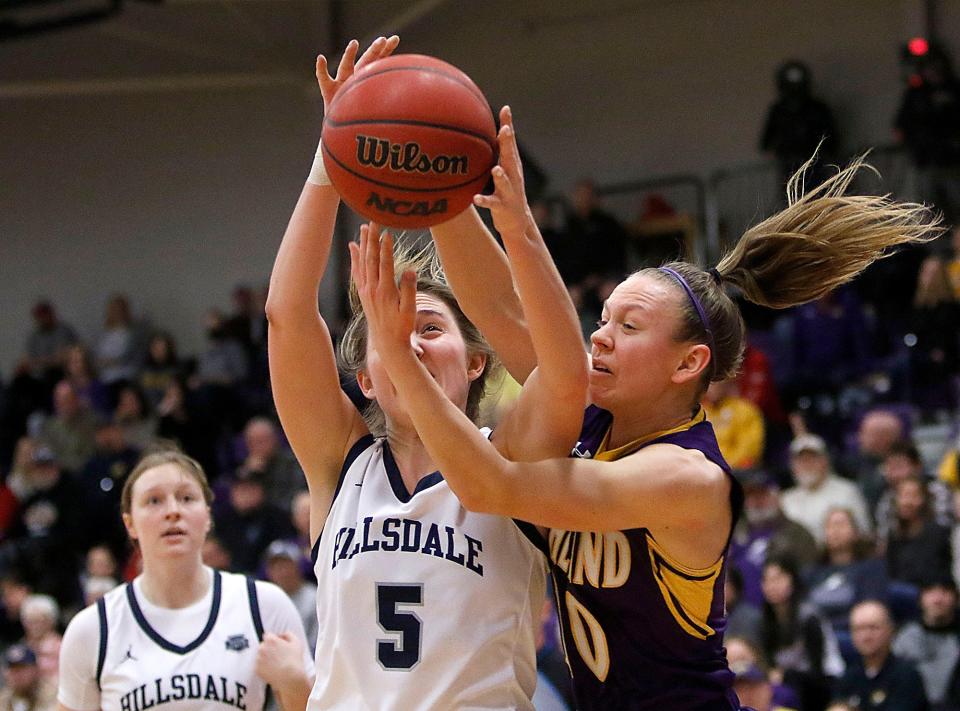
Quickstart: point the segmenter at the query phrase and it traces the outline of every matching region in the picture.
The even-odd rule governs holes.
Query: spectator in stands
[[[43,426],[42,439],[53,450],[59,463],[65,468],[74,472],[80,471],[95,450],[95,431],[99,418],[80,401],[73,386],[69,381],[61,380],[56,386],[53,393],[54,415],[47,419]]]
[[[918,56],[907,55],[912,64],[902,102],[895,119],[895,133],[909,150],[920,174],[922,198],[942,209],[949,222],[960,222],[960,85],[955,76],[948,56],[942,47],[933,44],[925,54]]]
[[[0,579],[0,601],[2,601],[2,614],[0,614],[0,647],[5,648],[21,640],[24,635],[24,630],[20,619],[20,615],[23,602],[33,591],[32,587],[27,583],[22,573],[13,566],[9,566]]]
[[[48,595],[33,594],[27,597],[21,607],[21,622],[25,631],[24,641],[36,656],[38,669],[42,677],[56,681],[59,667],[59,653],[62,637],[59,631],[60,617],[60,608],[55,599]]]
[[[145,396],[138,386],[131,383],[123,383],[117,391],[117,402],[112,421],[121,429],[124,441],[131,447],[144,451],[156,437],[158,426],[157,420],[151,413]]]
[[[817,556],[817,546],[814,538],[803,526],[787,518],[780,507],[778,488],[767,471],[754,469],[735,472],[745,492],[744,515],[735,527],[731,542],[729,557],[731,564],[739,569],[743,577],[743,599],[759,607],[763,602],[761,583],[763,566],[768,558],[791,558],[804,568],[814,563]]]
[[[95,545],[88,550],[85,559],[85,567],[81,576],[82,580],[96,577],[117,579],[118,575],[118,562],[113,552],[108,546],[102,545]]]
[[[206,420],[218,429],[234,432],[241,427],[246,418],[241,389],[251,371],[247,352],[239,342],[230,336],[226,328],[223,315],[218,310],[210,310],[206,318],[207,347],[198,355],[196,371],[189,382],[197,397],[197,402]],[[219,436],[223,432],[215,432],[214,437]]]
[[[730,667],[750,665],[755,665],[764,671],[772,686],[774,708],[791,709],[795,708],[799,709],[799,700],[795,690],[788,686],[784,685],[778,675],[770,672],[768,662],[764,657],[758,646],[745,638],[734,636],[725,636],[725,646]]]
[[[757,711],[795,711],[774,701],[774,687],[764,670],[755,664],[731,663],[730,668],[734,675],[734,683],[733,687],[741,704]]]
[[[118,581],[111,577],[91,577],[85,579],[82,584],[82,592],[83,606],[88,606],[93,604],[113,589],[118,585]]]
[[[824,102],[813,96],[811,91],[812,77],[808,65],[796,60],[790,60],[780,66],[776,74],[777,100],[769,107],[760,144],[762,151],[775,157],[780,169],[781,183],[785,185],[790,176],[813,155],[819,145],[820,149],[821,164],[828,163],[836,155],[836,131],[832,112]],[[821,182],[827,175],[822,167],[816,166],[807,174],[817,182]]]
[[[575,185],[571,197],[571,207],[566,216],[565,241],[574,246],[578,256],[579,268],[571,277],[571,283],[583,292],[582,308],[592,315],[599,316],[602,299],[600,295],[603,281],[611,279],[619,281],[626,271],[626,230],[614,216],[602,209],[595,183],[589,179],[581,179]]]
[[[102,416],[108,415],[111,410],[111,399],[107,389],[97,376],[89,352],[85,346],[78,342],[68,347],[66,354],[64,380],[71,383],[80,401],[84,407]]]
[[[952,492],[952,497],[954,509],[954,523],[951,529],[950,537],[951,545],[951,551],[953,564],[951,570],[954,581],[960,586],[960,489],[954,489]]]
[[[884,604],[877,601],[864,601],[855,606],[851,612],[850,627],[858,657],[848,668],[837,684],[834,695],[835,699],[849,704],[855,708],[882,711],[926,711],[929,707],[924,691],[922,678],[913,664],[894,655],[891,649],[894,627],[890,613]]]
[[[284,540],[275,540],[268,547],[264,555],[264,562],[267,579],[284,590],[291,599],[300,616],[303,623],[311,655],[315,652],[318,631],[317,604],[317,585],[304,579],[300,565],[300,550],[295,543]]]
[[[910,349],[910,369],[913,399],[926,409],[949,409],[955,407],[956,403],[951,382],[960,368],[960,301],[954,295],[944,261],[939,256],[926,257],[920,268],[916,293],[914,298],[910,329],[916,340]]]
[[[768,558],[763,570],[763,582],[764,604],[762,609],[761,638],[762,649],[774,668],[780,672],[785,683],[797,690],[803,710],[822,711],[830,699],[830,679],[843,673],[844,665],[832,630],[819,615],[815,608],[804,600],[804,593],[795,563],[789,559]]]
[[[150,338],[144,363],[139,376],[139,383],[149,403],[151,408],[156,408],[163,399],[169,385],[183,375],[183,366],[180,362],[177,353],[176,343],[172,335],[166,332],[157,332]]]
[[[224,316],[218,310],[210,310],[206,318],[206,333],[209,346],[198,356],[196,377],[199,385],[226,388],[239,384],[247,377],[249,366],[247,355],[240,343],[230,335],[226,327]]]
[[[876,521],[878,540],[886,540],[895,522],[894,501],[896,488],[899,483],[913,477],[923,482],[927,488],[933,519],[939,525],[945,528],[951,527],[953,522],[953,497],[947,486],[941,481],[928,478],[925,474],[921,457],[916,446],[908,440],[902,440],[892,444],[882,462],[881,469],[885,484],[885,488],[878,502],[874,517]]]
[[[946,268],[949,282],[955,299],[960,300],[960,221],[950,229],[950,242],[947,254]]]
[[[213,533],[208,533],[207,538],[205,539],[202,551],[202,558],[204,565],[217,569],[228,571],[232,569],[232,560],[229,552],[224,546],[219,538]]]
[[[921,587],[920,602],[921,620],[907,622],[900,630],[893,643],[893,652],[900,658],[913,662],[923,679],[926,695],[934,711],[940,711],[945,703],[952,674],[960,657],[960,626],[958,622],[957,607],[958,599],[957,586],[949,574],[937,573],[928,578]]]
[[[932,571],[952,571],[952,556],[950,544],[950,530],[937,524],[932,514],[932,504],[926,482],[917,477],[909,477],[898,483],[895,489],[894,507],[896,522],[887,539],[886,552],[889,576],[894,579],[916,585],[922,584]]]
[[[54,711],[58,708],[57,701],[57,681],[41,676],[35,654],[27,645],[17,644],[8,648],[4,654],[4,667],[3,671],[4,687],[0,692],[0,711]]]
[[[28,367],[33,376],[42,380],[50,386],[62,375],[66,357],[67,348],[78,341],[76,333],[72,326],[59,320],[52,302],[41,300],[34,305],[32,311],[34,322],[34,328],[28,337],[25,348]]]
[[[747,469],[761,464],[764,447],[765,427],[762,413],[753,403],[739,395],[737,382],[733,380],[711,382],[702,400],[702,404],[714,429],[721,452],[729,465],[735,469]]]
[[[257,471],[240,468],[230,485],[228,505],[215,514],[215,528],[225,548],[229,551],[234,572],[251,573],[256,570],[267,547],[274,540],[288,538],[293,534],[288,515],[283,510],[269,503],[266,498],[263,474]]]
[[[157,436],[176,442],[185,453],[198,461],[209,474],[212,483],[220,470],[215,451],[215,446],[218,427],[198,403],[194,392],[189,390],[183,380],[175,379],[168,383],[161,401],[155,411],[158,418]]]
[[[281,447],[278,429],[272,421],[264,417],[255,417],[250,419],[244,429],[243,437],[247,452],[246,458],[240,466],[246,470],[259,472],[262,476],[269,502],[287,512],[291,510],[292,501],[296,494],[306,490],[306,479],[295,458],[289,450]]]
[[[885,562],[876,555],[875,546],[859,527],[856,518],[850,509],[835,507],[829,509],[824,521],[824,553],[821,563],[812,569],[808,576],[809,602],[815,606],[840,636],[848,634],[849,612],[855,604],[867,599],[884,599],[886,595],[887,581]]]
[[[78,598],[77,575],[78,571],[77,556],[84,537],[84,512],[76,505],[80,498],[76,482],[72,474],[62,470],[53,452],[44,445],[34,450],[32,463],[28,474],[32,493],[22,503],[11,533],[11,544],[17,548],[29,569],[24,571],[40,592],[53,595],[63,602],[75,602]]]
[[[120,494],[127,476],[139,460],[142,451],[126,442],[123,430],[114,422],[103,422],[98,428],[96,434],[96,451],[78,477],[80,499],[86,523],[83,545],[89,547],[102,543],[108,545],[114,556],[123,557],[127,546],[127,535],[117,514],[120,503]]]
[[[111,389],[119,383],[132,381],[136,378],[138,369],[142,359],[139,349],[138,338],[128,299],[124,294],[114,294],[107,302],[103,329],[97,339],[94,350],[100,378]]]
[[[868,509],[873,512],[886,486],[881,470],[881,464],[894,443],[905,438],[906,434],[902,420],[893,412],[882,408],[869,411],[861,420],[857,434],[857,449],[845,461],[847,475],[856,481],[867,502]]]
[[[851,288],[841,287],[818,300],[798,307],[791,311],[794,351],[794,368],[792,388],[796,396],[824,395],[833,397],[868,374],[872,366],[866,319],[860,300]]]
[[[743,599],[743,576],[735,566],[730,566],[727,570],[724,591],[724,595],[727,617],[727,624],[725,632],[726,637],[740,637],[746,639],[755,644],[759,644],[761,614],[758,607]]]
[[[833,471],[825,442],[821,437],[813,434],[805,434],[797,437],[790,443],[790,470],[796,485],[783,492],[781,499],[782,508],[787,517],[805,526],[821,546],[824,542],[824,522],[828,511],[834,507],[843,507],[853,512],[859,529],[866,531],[870,529],[870,520],[865,501],[855,484],[836,475]]]

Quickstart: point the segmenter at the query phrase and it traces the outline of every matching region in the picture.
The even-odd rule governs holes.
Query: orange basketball
[[[483,188],[497,159],[496,129],[493,114],[485,97],[469,77],[454,66],[430,56],[401,54],[375,61],[354,74],[338,91],[324,118],[322,133],[323,157],[328,175],[345,202],[359,214],[384,225],[402,228],[420,228],[444,222],[470,206],[473,196]]]

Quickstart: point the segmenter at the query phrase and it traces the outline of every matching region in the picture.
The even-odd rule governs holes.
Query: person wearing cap
[[[743,706],[756,711],[794,711],[793,709],[774,703],[774,688],[763,669],[756,663],[742,661],[735,663],[731,662],[731,670],[735,674],[734,688]]]
[[[898,656],[913,662],[923,678],[924,686],[929,700],[935,709],[945,701],[951,678],[960,656],[960,621],[957,613],[958,593],[956,584],[947,572],[933,575],[922,584],[920,596],[921,620],[907,622],[900,630],[893,643],[893,651]]]
[[[730,545],[730,561],[743,575],[743,597],[746,602],[758,607],[764,603],[761,587],[762,569],[768,557],[790,558],[804,569],[816,561],[817,547],[815,540],[805,527],[785,516],[780,504],[778,487],[770,473],[763,469],[736,470],[734,474],[744,490],[744,515],[735,526]]]
[[[928,711],[929,707],[921,677],[912,663],[895,655],[891,648],[894,626],[889,609],[881,601],[869,600],[858,604],[851,610],[850,625],[854,645],[858,654],[857,658],[848,664],[844,674],[835,686],[834,699],[848,703],[861,711]]]
[[[282,589],[290,598],[302,619],[311,654],[316,647],[318,626],[316,605],[317,585],[304,579],[301,563],[302,557],[300,549],[296,543],[286,540],[275,540],[268,547],[264,555],[264,562],[267,579]]]
[[[803,525],[822,547],[825,539],[824,526],[827,513],[830,509],[838,507],[846,508],[853,512],[858,526],[862,531],[870,531],[871,524],[865,500],[855,484],[836,475],[833,471],[825,442],[820,436],[813,434],[801,434],[792,441],[789,448],[791,473],[796,485],[783,492],[781,499],[782,508],[787,517]]]
[[[7,648],[4,654],[4,687],[0,692],[0,711],[53,711],[57,708],[56,683],[41,677],[35,655],[26,644],[15,644]]]

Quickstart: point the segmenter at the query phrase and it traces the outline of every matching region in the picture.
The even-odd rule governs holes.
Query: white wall
[[[195,3],[137,7],[148,18],[175,18],[194,32],[189,49],[156,51],[136,33],[154,24],[130,14],[104,25],[0,45],[0,127],[0,375],[8,376],[29,328],[29,307],[38,295],[49,296],[87,338],[96,333],[108,293],[129,292],[135,308],[176,333],[187,353],[199,347],[202,315],[209,306],[224,305],[235,282],[262,283],[310,163],[321,112],[310,78],[317,39],[329,28],[302,29],[323,15],[317,4],[253,3],[236,5],[258,11],[242,33],[215,14],[227,6]],[[918,0],[828,0],[753,2],[742,0],[603,1],[551,0],[448,0],[404,28],[403,51],[435,54],[461,67],[474,78],[495,106],[512,103],[522,141],[561,190],[583,175],[594,175],[601,183],[681,172],[701,172],[754,159],[764,110],[774,96],[772,73],[785,57],[801,58],[813,67],[816,91],[834,107],[847,147],[887,142],[899,92],[899,44],[918,30]],[[37,91],[33,82],[17,97],[18,80],[82,79],[186,71],[207,61],[202,71],[284,71],[287,78],[275,84],[239,88],[123,91]],[[345,5],[347,33],[365,36],[404,4],[366,0]],[[944,3],[942,36],[960,37],[960,3]],[[175,54],[177,61],[156,69],[151,61]],[[243,63],[229,54],[230,41],[242,47]],[[111,53],[103,42],[109,35],[122,49]],[[203,33],[190,13],[203,13]],[[326,283],[328,301],[339,285]],[[133,58],[131,36],[142,50]]]

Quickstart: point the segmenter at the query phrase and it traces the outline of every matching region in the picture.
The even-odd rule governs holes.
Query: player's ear
[[[136,541],[137,537],[132,517],[129,513],[122,513],[122,520],[128,535],[131,540]]]
[[[358,370],[356,377],[359,388],[364,396],[368,399],[375,400],[375,392],[372,381],[367,373],[363,370]]]
[[[472,382],[481,376],[483,373],[487,363],[487,356],[483,353],[477,352],[468,356],[468,368],[467,372],[469,381]]]

